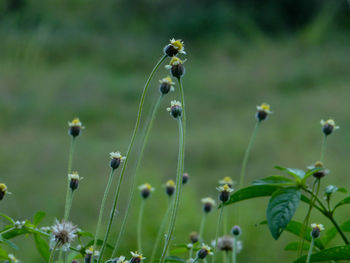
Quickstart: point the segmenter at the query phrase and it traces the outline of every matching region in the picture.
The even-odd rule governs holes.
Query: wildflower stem
[[[210,262],[215,263],[215,259],[217,246],[218,239],[220,228],[221,223],[224,209],[224,207],[223,205],[220,209],[219,215],[217,223],[215,239],[215,244],[213,249],[213,253],[214,253],[212,257],[212,261]]]
[[[227,263],[227,252],[224,251],[223,256],[223,263]]]
[[[327,137],[328,136],[324,135],[322,144],[321,153],[320,161],[323,162],[325,154],[325,152],[327,144]]]
[[[145,204],[145,200],[142,198],[140,206],[139,216],[138,220],[137,229],[137,236],[138,252],[141,253],[142,251],[142,232],[141,234],[142,226],[142,222],[144,211]]]
[[[182,109],[182,115],[183,133],[183,149],[185,149],[186,137],[186,122],[187,118],[185,105],[184,88],[183,90],[182,78],[178,78],[179,87],[181,99]],[[184,169],[184,159],[185,151],[183,151],[183,155],[182,159],[183,161],[182,165]]]
[[[176,181],[176,189],[175,198],[170,221],[168,232],[161,257],[159,262],[164,263],[167,252],[171,241],[175,226],[177,214],[181,196],[182,190],[182,180],[184,159],[184,130],[182,120],[181,118],[178,118],[179,136],[179,144],[178,163]]]
[[[306,263],[309,263],[310,261],[311,255],[313,251],[314,243],[314,239],[313,236],[311,242],[307,257]]]
[[[166,213],[161,222],[154,245],[151,256],[151,258],[150,262],[154,262],[154,259],[158,250],[159,243],[163,235],[165,226],[169,216],[169,214],[171,210],[173,203],[173,201],[172,198],[168,205],[168,207]]]
[[[206,218],[207,214],[205,213],[203,213],[203,214],[200,226],[199,239],[200,237],[200,239],[202,243],[204,239],[203,236],[205,226]]]
[[[65,212],[66,214],[64,215],[64,219],[67,220],[68,220],[68,219],[72,205],[73,200],[74,196],[74,191],[70,189],[69,194],[67,208]]]
[[[332,215],[328,216],[328,217],[333,224],[334,225],[341,236],[345,244],[348,245],[350,244],[347,238],[342,230],[334,218],[333,215]]]
[[[240,190],[243,186],[244,184],[245,173],[248,160],[250,152],[256,136],[260,123],[260,121],[257,121],[255,127],[251,136],[247,147],[245,153],[244,158],[242,164],[240,175],[239,188]]]
[[[71,142],[70,147],[68,160],[68,164],[67,183],[67,187],[65,204],[64,217],[65,220],[68,220],[69,211],[68,210],[70,194],[70,180],[68,176],[72,171],[72,166],[73,158],[75,147],[76,141],[74,137],[73,136]]]
[[[134,175],[132,177],[132,183],[131,190],[129,194],[128,201],[124,216],[119,233],[117,239],[114,249],[112,253],[112,259],[117,253],[117,251],[119,247],[119,244],[124,233],[131,205],[134,197],[135,189],[136,176],[137,176],[142,160],[145,147],[147,144],[150,132],[152,130],[153,124],[161,102],[164,95],[162,93],[154,105],[152,112],[148,121],[146,125],[146,131],[143,140],[139,155],[138,155],[136,167]]]
[[[236,257],[237,253],[237,241],[235,237],[234,240],[233,245],[234,245],[232,253],[232,263],[236,263],[237,261]]]
[[[166,58],[168,56],[164,55],[158,62],[153,69],[148,78],[144,87],[141,97],[139,106],[138,111],[137,119],[135,125],[128,149],[126,154],[124,163],[120,176],[118,185],[114,199],[113,206],[110,215],[110,217],[102,246],[98,262],[99,263],[103,255],[107,240],[109,236],[112,225],[114,218],[120,191],[120,183],[122,182],[127,165],[129,159],[130,153],[133,147],[135,139],[139,129],[142,113],[142,111],[145,99],[149,86],[150,82],[152,79],[155,73],[159,67]]]
[[[48,263],[52,263],[53,261],[54,256],[55,252],[59,245],[59,242],[57,242],[51,252]]]
[[[192,259],[193,253],[193,244],[190,248],[189,253],[189,257],[188,261],[190,261]]]
[[[193,263],[197,262],[199,259],[197,256],[192,262]]]

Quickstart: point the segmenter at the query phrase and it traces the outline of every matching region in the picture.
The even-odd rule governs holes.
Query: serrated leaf
[[[294,181],[288,178],[282,176],[276,175],[272,176],[270,176],[260,179],[254,180],[252,183],[252,185],[279,185],[294,184]]]
[[[300,189],[293,187],[288,188],[284,188],[280,189],[273,193],[272,197],[270,198],[266,214],[267,219],[269,228],[273,238],[277,240],[290,221],[294,215],[300,201],[301,195]]]
[[[47,241],[37,234],[33,235],[33,236],[35,243],[37,249],[39,253],[45,260],[46,261],[48,261],[50,256],[50,251],[49,246],[47,242]]]
[[[286,248],[285,246],[284,250],[289,251],[297,251],[299,248],[299,242],[297,241],[293,241],[286,245]],[[309,243],[304,243],[303,246],[303,250],[309,250],[310,247]]]
[[[46,214],[46,213],[42,211],[38,211],[34,216],[33,220],[33,224],[36,228],[41,221],[42,221]]]
[[[335,261],[338,260],[349,260],[350,258],[350,246],[336,246],[338,247],[334,247],[327,249],[325,249],[319,252],[317,252],[311,255],[310,262],[325,262],[333,260]],[[305,263],[308,256],[304,256],[294,261],[293,263]]]
[[[183,259],[179,257],[170,256],[165,258],[165,262],[179,262],[186,263],[186,260]]]

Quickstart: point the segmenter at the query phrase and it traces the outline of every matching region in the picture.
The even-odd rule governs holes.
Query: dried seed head
[[[120,165],[125,159],[127,157],[122,156],[120,152],[111,152],[110,155],[111,160],[110,162],[110,166],[113,170],[117,169]]]
[[[234,189],[230,188],[228,184],[225,184],[225,185],[217,187],[217,189],[220,193],[219,197],[220,201],[222,201],[224,203],[229,200],[230,196],[230,194],[233,190]]]
[[[79,181],[83,179],[84,178],[80,178],[78,172],[74,171],[76,172],[71,173],[73,174],[68,174],[68,176],[70,184],[70,189],[73,191],[77,189],[79,185]]]
[[[311,170],[318,168],[321,169],[313,174],[314,177],[319,179],[324,177],[325,176],[329,173],[329,170],[325,169],[322,162],[318,161],[315,164],[307,167],[310,171]]]
[[[183,41],[179,39],[177,40],[176,40],[173,38],[172,37],[169,44],[165,46],[164,51],[165,54],[170,57],[176,56],[179,53],[186,54],[186,52],[184,50],[184,45]]]
[[[70,222],[64,221],[63,219],[60,223],[56,218],[56,220],[55,224],[51,227],[52,233],[50,241],[50,247],[52,248],[56,246],[60,248],[64,251],[68,251],[71,243],[72,243],[77,236],[77,226],[74,225]]]
[[[191,232],[189,236],[191,243],[197,243],[199,240],[199,234],[196,232]]]
[[[232,235],[236,237],[239,237],[240,236],[242,232],[240,227],[237,225],[233,226],[233,227],[231,231]]]
[[[0,184],[0,200],[2,200],[7,192],[7,186],[5,184],[1,183]]]
[[[224,236],[219,238],[218,241],[217,247],[219,250],[228,252],[233,250],[234,244],[234,238],[230,236],[226,235]]]
[[[174,91],[174,87],[175,83],[172,81],[171,77],[167,76],[169,77],[162,78],[164,79],[159,80],[160,84],[159,88],[160,92],[164,95],[170,92],[170,91]]]
[[[336,126],[335,121],[333,119],[329,119],[325,121],[323,120],[321,120],[322,130],[325,135],[326,136],[330,135],[332,132],[340,128],[339,126]]]
[[[318,224],[313,223],[312,225],[311,223],[312,230],[311,232],[311,236],[315,239],[319,237],[321,232],[325,229],[323,225],[322,224]]]
[[[138,189],[139,189],[141,193],[141,197],[145,199],[147,199],[150,195],[155,189],[148,183],[144,184],[143,184],[138,187]]]
[[[216,204],[215,200],[209,197],[205,198],[204,197],[201,201],[203,205],[203,210],[206,214],[207,213],[211,212],[212,208],[216,206]]]
[[[180,79],[185,73],[185,69],[183,65],[186,61],[186,60],[183,61],[177,57],[174,56],[169,63],[170,64],[165,66],[166,69],[170,69],[172,76],[178,79]]]
[[[133,263],[139,263],[146,258],[142,256],[143,255],[137,252],[130,252],[132,256],[131,260],[128,262]]]
[[[170,198],[174,193],[175,191],[175,182],[172,180],[168,180],[166,183],[165,187],[166,193]]]
[[[265,103],[261,103],[263,104],[257,106],[257,110],[256,117],[259,122],[264,120],[267,119],[268,115],[272,113],[270,110],[270,105]]]
[[[174,100],[172,101],[171,102],[171,107],[168,107],[167,110],[168,111],[170,112],[170,115],[176,119],[179,117],[181,117],[182,113],[182,106],[181,102]]]
[[[213,252],[212,252],[210,247],[204,244],[203,243],[201,249],[197,252],[197,256],[199,259],[203,259],[208,255],[213,255]]]
[[[232,179],[231,177],[227,176],[223,178],[224,179],[219,180],[219,184],[222,186],[226,184],[231,188],[233,188],[233,186],[235,183]]]
[[[85,128],[82,124],[79,118],[75,118],[70,122],[68,122],[69,130],[69,134],[74,138],[76,137],[80,134],[81,130]]]
[[[188,173],[184,173],[182,179],[182,184],[184,184],[184,185],[188,183],[189,179],[189,174]]]

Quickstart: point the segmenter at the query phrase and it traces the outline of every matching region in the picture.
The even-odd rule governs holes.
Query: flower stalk
[[[218,240],[220,228],[223,215],[224,209],[225,206],[223,204],[221,208],[220,207],[219,215],[216,228],[215,240],[215,244],[213,250],[214,255],[213,256],[211,262],[211,263],[215,263],[215,261],[217,246]]]
[[[66,197],[64,215],[64,219],[67,220],[68,220],[69,215],[70,211],[70,207],[69,206],[70,200],[72,197],[70,186],[70,180],[71,179],[67,178],[67,186]],[[75,149],[76,141],[75,137],[72,137],[70,147],[68,161],[68,173],[66,174],[70,174],[72,170],[72,166],[74,151]]]
[[[144,211],[145,204],[145,200],[143,198],[141,201],[139,213],[137,228],[137,242],[138,252],[142,253],[142,223]]]

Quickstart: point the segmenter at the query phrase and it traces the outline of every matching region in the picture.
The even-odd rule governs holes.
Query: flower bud
[[[86,263],[92,263],[93,261],[92,262],[92,258],[93,256],[94,260],[98,259],[98,258],[100,254],[98,250],[94,251],[92,246],[89,247],[89,248],[85,250],[85,254],[84,261]]]
[[[183,65],[185,62],[185,60],[183,61],[177,57],[173,56],[169,64],[165,66],[168,70],[169,68],[172,75],[172,76],[178,79],[180,79],[185,73],[185,69]]]
[[[140,191],[141,195],[142,198],[147,199],[154,190],[154,189],[150,184],[146,183],[147,184],[144,184],[138,187]]]
[[[216,206],[216,204],[215,200],[209,197],[205,198],[204,197],[201,201],[203,204],[203,210],[206,214],[207,213],[211,212],[212,208]]]
[[[173,85],[175,84],[169,76],[165,78],[164,78],[161,80],[159,80],[160,84],[159,88],[160,92],[164,95],[170,92],[170,91],[174,91],[174,87]]]
[[[71,121],[73,122],[68,122],[69,130],[69,134],[74,138],[78,136],[80,134],[81,130],[85,128],[86,127],[83,127],[81,122],[79,118],[75,118]]]
[[[78,173],[76,172],[71,173],[73,174],[68,174],[68,176],[70,184],[70,189],[73,191],[77,189],[79,185],[79,181],[83,178],[80,178]]]
[[[189,174],[188,173],[184,173],[182,179],[182,184],[184,185],[188,183],[189,179]]]
[[[110,166],[113,170],[117,169],[120,165],[125,159],[127,157],[123,157],[120,152],[111,152],[110,155],[111,160],[110,162]]]
[[[213,253],[211,252],[211,248],[208,246],[204,244],[203,244],[201,249],[197,252],[197,256],[199,259],[203,259],[206,258],[207,255],[212,255]]]
[[[172,180],[168,180],[165,186],[166,194],[170,197],[174,194],[175,190],[175,182]]]
[[[240,236],[242,232],[240,227],[237,225],[236,225],[232,228],[231,232],[233,236],[238,237]]]
[[[174,38],[170,40],[170,44],[166,45],[164,49],[164,53],[168,56],[171,57],[175,56],[179,53],[186,54],[186,53],[184,50],[184,45],[183,41],[179,39],[177,40],[175,40]]]
[[[270,105],[265,103],[263,103],[259,106],[257,106],[257,110],[256,117],[259,122],[263,121],[263,120],[267,119],[268,115],[272,113],[270,110]]]
[[[197,243],[199,240],[199,234],[196,232],[191,232],[189,237],[191,242],[193,243]]]
[[[133,263],[139,263],[144,259],[146,259],[141,255],[143,254],[138,254],[138,252],[130,252],[132,256],[131,260],[128,262]]]
[[[223,186],[217,187],[217,190],[220,192],[219,197],[220,201],[222,201],[224,203],[228,201],[230,197],[230,193],[234,190],[230,188],[228,184],[226,184]]]
[[[232,179],[231,177],[227,176],[225,177],[221,180],[219,180],[219,184],[222,186],[226,184],[231,188],[233,188],[233,186],[235,183]]]
[[[319,161],[318,160],[315,164],[307,167],[310,171],[311,170],[318,168],[321,170],[316,171],[318,172],[313,173],[313,176],[318,179],[320,179],[327,175],[329,172],[329,170],[325,169],[324,168],[323,163]]]
[[[318,224],[313,223],[312,225],[311,223],[312,230],[311,232],[311,236],[315,239],[319,237],[321,232],[324,230],[324,226],[322,224]]]
[[[336,126],[335,121],[332,119],[328,119],[327,121],[321,120],[322,130],[325,135],[326,136],[330,135],[333,131],[339,129],[339,126]]]
[[[1,201],[4,197],[7,191],[7,186],[5,184],[1,183],[0,186],[0,199]]]
[[[171,116],[176,119],[179,117],[181,117],[182,113],[182,106],[181,102],[174,100],[172,101],[171,102],[171,107],[169,107],[168,106],[167,111],[169,111]]]

